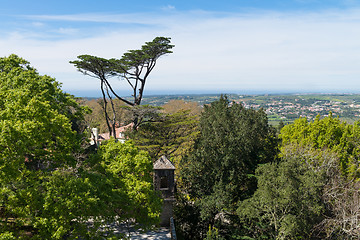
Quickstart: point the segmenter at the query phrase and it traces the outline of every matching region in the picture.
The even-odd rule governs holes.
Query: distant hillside
[[[274,94],[252,95],[228,94],[229,100],[244,104],[245,107],[257,109],[263,108],[267,114],[271,123],[276,124],[281,121],[286,122],[290,122],[300,117],[306,117],[311,120],[315,118],[317,115],[326,116],[328,115],[330,111],[336,116],[340,117],[344,121],[352,122],[360,120],[360,94],[286,94],[278,95]],[[190,94],[186,95],[158,95],[144,96],[142,103],[144,105],[148,104],[154,106],[161,106],[167,103],[171,100],[183,100],[187,102],[196,102],[202,105],[208,104],[216,100],[220,97],[220,94]]]

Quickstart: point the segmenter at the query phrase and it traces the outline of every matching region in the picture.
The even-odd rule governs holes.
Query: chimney
[[[93,144],[99,145],[98,144],[98,129],[96,128],[92,128],[91,133],[91,137]]]

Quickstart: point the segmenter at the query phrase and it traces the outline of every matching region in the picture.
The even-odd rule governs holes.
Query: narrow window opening
[[[160,189],[167,189],[168,187],[168,180],[166,176],[164,176],[160,178]]]

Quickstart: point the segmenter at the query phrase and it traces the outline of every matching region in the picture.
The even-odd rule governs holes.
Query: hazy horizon
[[[144,97],[151,96],[188,95],[219,95],[223,94],[254,95],[287,95],[302,94],[306,95],[317,94],[360,94],[360,91],[312,91],[314,92],[306,91],[292,91],[280,90],[276,91],[258,90],[253,90],[231,91],[232,90],[224,91],[204,91],[198,90],[189,91],[181,90],[167,91],[161,90],[157,91],[157,90],[148,91],[144,90]],[[98,90],[82,90],[64,91],[76,97],[95,98],[100,98],[102,97],[100,89]],[[129,97],[132,95],[127,92],[119,92],[122,97]]]

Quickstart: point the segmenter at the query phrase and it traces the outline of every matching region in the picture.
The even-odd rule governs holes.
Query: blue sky
[[[96,79],[81,75],[69,62],[82,54],[89,54],[107,58],[120,58],[123,53],[130,49],[139,49],[144,42],[150,41],[157,36],[171,37],[174,45],[174,53],[161,58],[149,78],[146,88],[146,93],[233,93],[256,92],[270,93],[291,92],[360,92],[360,0],[253,0],[221,1],[185,0],[181,1],[169,0],[135,1],[107,0],[97,1],[70,0],[14,1],[0,0],[0,52],[2,57],[14,53],[28,60],[42,74],[50,75],[63,83],[63,89],[68,92],[79,95],[81,91],[98,92],[99,84]],[[125,83],[114,79],[113,84],[120,89],[127,89]]]

